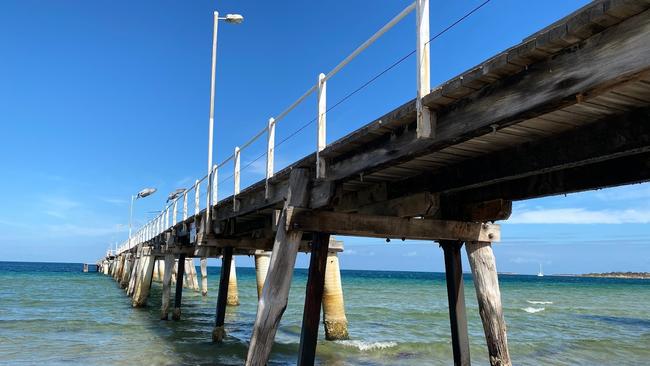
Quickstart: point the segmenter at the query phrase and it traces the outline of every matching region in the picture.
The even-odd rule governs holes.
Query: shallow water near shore
[[[187,289],[183,292],[183,319],[179,322],[159,320],[161,285],[154,281],[147,308],[132,309],[130,300],[111,278],[97,273],[82,273],[82,264],[28,263],[0,262],[0,365],[32,364],[179,365],[239,365],[243,363],[255,316],[257,300],[254,269],[237,267],[240,306],[227,308],[226,321],[227,338],[222,345],[214,345],[209,340],[214,320],[219,268],[209,267],[209,293],[207,297]],[[500,279],[511,354],[515,365],[647,365],[650,356],[650,280],[503,275]],[[334,342],[325,341],[321,327],[316,363],[322,365],[450,365],[452,361],[447,303],[444,275],[439,273],[356,271],[344,271],[342,277],[350,340]],[[289,303],[278,332],[270,363],[275,366],[295,364],[298,348],[307,270],[298,269],[295,275]],[[465,275],[465,284],[472,362],[478,365],[488,364],[486,348],[471,278]]]

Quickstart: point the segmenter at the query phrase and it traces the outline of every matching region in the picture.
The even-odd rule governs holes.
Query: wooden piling
[[[439,241],[444,253],[446,281],[448,298],[454,365],[459,366],[468,366],[471,364],[466,312],[464,296],[464,285],[462,275],[461,248],[462,242],[456,241]]]
[[[231,270],[233,247],[225,247],[223,250],[222,262],[218,295],[215,318],[215,326],[212,333],[212,338],[213,342],[218,343],[222,342],[225,336],[225,313],[228,299],[229,285],[229,278],[231,274]]]
[[[238,294],[237,280],[236,271],[235,257],[232,256],[230,268],[229,280],[228,284],[228,288],[227,305],[230,306],[239,306],[240,304]]]
[[[512,364],[510,359],[507,341],[506,325],[503,313],[495,259],[490,242],[466,242],[466,249],[469,261],[472,271],[479,309],[480,314],[488,347],[490,363],[493,366],[511,366]]]
[[[326,267],[328,256],[329,234],[321,233],[314,233],[311,244],[310,264],[308,274],[300,342],[298,358],[298,366],[314,364],[319,325],[324,288]]]
[[[201,291],[203,296],[207,296],[208,292],[208,283],[207,262],[207,258],[203,257],[200,261],[201,279]]]
[[[340,340],[348,338],[347,319],[345,314],[343,294],[340,273],[340,269],[338,257],[336,252],[328,252],[327,263],[325,274],[323,301],[323,316],[326,340]]]
[[[183,280],[185,268],[185,264],[186,254],[180,254],[177,264],[177,268],[176,279],[177,277],[175,292],[175,300],[173,312],[172,317],[173,320],[180,320],[181,314],[181,306],[183,286]]]
[[[279,221],[268,271],[261,298],[258,303],[258,310],[245,365],[263,365],[267,362],[274,340],[278,325],[286,307],[297,254],[302,236],[302,231],[296,230],[287,230],[286,224],[289,220],[294,207],[305,207],[308,203],[309,172],[305,169],[293,168],[290,174],[288,194]]]
[[[162,320],[168,320],[169,307],[170,303],[171,285],[171,277],[173,269],[175,262],[175,260],[172,254],[166,254],[164,260],[164,268],[162,282],[163,289],[162,292],[161,319]]]
[[[258,251],[255,255],[256,282],[257,288],[258,300],[261,298],[262,292],[267,274],[271,255],[271,251]]]

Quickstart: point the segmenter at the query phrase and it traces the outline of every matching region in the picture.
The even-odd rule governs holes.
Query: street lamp
[[[224,17],[219,17],[218,11],[213,12],[213,34],[212,53],[211,76],[211,89],[210,100],[209,123],[208,165],[208,180],[206,214],[206,229],[209,229],[210,224],[208,226],[211,203],[212,176],[213,142],[214,116],[215,81],[217,44],[218,24],[219,19],[228,22],[226,23],[238,24],[242,23],[244,19],[242,15],[238,14],[228,14]]]
[[[169,194],[166,202],[169,202],[174,200],[179,197],[182,193],[184,193],[186,189],[182,188],[180,188],[175,190]]]
[[[156,192],[156,188],[145,188],[137,193],[136,195],[132,195],[131,198],[130,210],[129,227],[129,236],[128,241],[130,246],[131,241],[132,229],[132,225],[133,211],[134,201],[140,198],[144,198],[151,195]]]

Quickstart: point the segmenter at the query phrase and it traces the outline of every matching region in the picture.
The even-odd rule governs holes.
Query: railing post
[[[178,200],[177,197],[174,201],[173,206],[173,216],[172,225],[175,225],[177,222],[177,210]]]
[[[169,228],[169,207],[167,207],[165,211],[165,226],[164,230],[170,229]]]
[[[326,85],[325,74],[321,73],[318,78],[318,117],[317,119],[318,123],[316,161],[316,178],[325,178],[325,171],[326,167],[325,162],[320,153],[326,146]]]
[[[195,184],[195,216],[198,216],[200,212],[200,181],[196,179]]]
[[[267,157],[266,176],[265,193],[265,197],[267,200],[270,196],[270,192],[269,179],[273,176],[274,170],[274,157],[275,135],[275,118],[270,118],[268,122],[268,128],[267,151]]]
[[[427,107],[422,104],[422,98],[426,95],[430,93],[430,57],[429,34],[429,0],[415,0],[416,4],[416,20],[417,46],[416,50],[417,64],[417,94],[416,99],[417,121],[417,138],[431,138],[435,136],[435,116]]]
[[[212,197],[212,202],[214,206],[218,201],[218,167],[216,164],[213,166],[212,173],[212,193],[211,191]]]
[[[238,211],[239,207],[237,199],[237,195],[239,194],[240,190],[240,148],[237,146],[234,151],[234,181],[233,204],[233,211]]]
[[[183,221],[186,221],[188,217],[188,190],[186,189],[183,193]]]

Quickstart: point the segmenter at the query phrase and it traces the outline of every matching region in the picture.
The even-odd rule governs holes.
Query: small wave
[[[358,340],[344,340],[340,341],[335,342],[350,347],[354,347],[361,351],[376,350],[384,349],[397,346],[397,342],[366,342]]]
[[[553,304],[553,302],[551,301],[540,301],[526,300],[527,302],[531,304],[544,305]]]
[[[525,307],[527,308],[522,308],[522,310],[528,313],[537,313],[545,310],[545,308],[539,308],[529,307]]]

